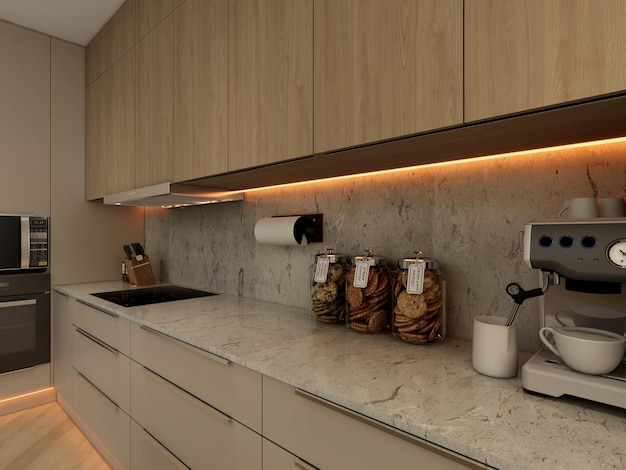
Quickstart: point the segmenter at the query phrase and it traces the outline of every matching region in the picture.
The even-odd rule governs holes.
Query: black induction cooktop
[[[214,293],[177,286],[171,285],[158,286],[115,291],[95,293],[90,294],[103,299],[125,307],[132,307],[174,301],[203,297],[216,295]]]

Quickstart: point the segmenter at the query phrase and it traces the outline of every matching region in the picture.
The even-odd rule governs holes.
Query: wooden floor
[[[88,470],[104,470],[110,468],[56,401],[0,417],[0,470],[69,470],[73,469]]]

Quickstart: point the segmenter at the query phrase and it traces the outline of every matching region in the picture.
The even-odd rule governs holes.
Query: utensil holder
[[[142,260],[138,261],[135,259],[124,258],[123,262],[125,263],[128,273],[130,283],[134,285],[140,286],[153,285],[155,282],[149,257],[145,254]]]

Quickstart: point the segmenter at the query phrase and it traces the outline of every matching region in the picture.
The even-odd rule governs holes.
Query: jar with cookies
[[[347,260],[347,256],[333,253],[333,249],[328,249],[326,253],[319,254],[315,256],[315,262],[311,268],[311,280],[310,313],[317,321],[325,323],[343,323],[345,319],[346,300],[345,291],[346,278],[349,268]]]
[[[391,323],[393,335],[408,343],[417,344],[429,344],[445,339],[446,327],[445,277],[436,259],[422,257],[422,252],[417,252],[415,258],[406,258],[398,261],[399,268],[393,295],[393,307]]]
[[[356,331],[363,333],[380,333],[388,328],[390,319],[392,286],[391,273],[387,265],[386,258],[373,255],[370,249],[365,256],[355,256],[352,261],[352,265],[347,277],[346,288],[346,325]]]

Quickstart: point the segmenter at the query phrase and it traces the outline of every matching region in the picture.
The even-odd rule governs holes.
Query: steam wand
[[[506,290],[507,294],[513,298],[514,304],[505,325],[510,326],[513,322],[522,303],[527,299],[543,295],[548,289],[550,283],[549,280],[550,273],[544,271],[544,287],[533,289],[529,291],[524,290],[518,283],[511,283],[507,285]]]

